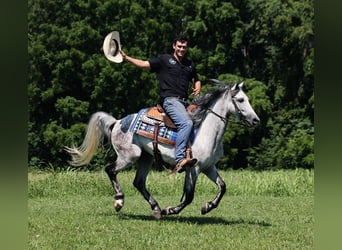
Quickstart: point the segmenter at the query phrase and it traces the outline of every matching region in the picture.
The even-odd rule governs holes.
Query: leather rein
[[[227,116],[223,116],[217,113],[210,108],[207,110],[210,112],[219,118],[221,118],[219,119],[225,123],[228,123],[229,119],[229,115]],[[232,96],[232,101],[234,105],[234,106],[237,111],[239,117],[244,117],[240,115],[242,114],[242,113],[238,106]],[[229,120],[231,121],[229,122],[236,123],[241,125],[245,125],[240,121],[242,120],[236,121]]]

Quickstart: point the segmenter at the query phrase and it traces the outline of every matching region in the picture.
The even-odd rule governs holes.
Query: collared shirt
[[[168,97],[176,97],[188,99],[189,83],[193,81],[195,82],[199,80],[196,70],[195,63],[185,58],[183,58],[180,64],[173,55],[165,54],[149,60],[151,71],[156,73],[159,83],[160,95],[161,99]]]

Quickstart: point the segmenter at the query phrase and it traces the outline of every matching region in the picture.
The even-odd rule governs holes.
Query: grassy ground
[[[178,215],[164,217],[160,220],[155,220],[148,204],[132,186],[134,172],[124,172],[119,175],[119,179],[125,192],[125,205],[118,214],[113,209],[113,192],[107,176],[102,172],[91,173],[79,172],[43,173],[29,173],[28,227],[29,249],[184,249],[313,249],[313,227],[314,223],[313,210],[313,171],[296,170],[296,171],[257,172],[247,171],[226,171],[220,172],[227,185],[227,192],[218,208],[204,216],[200,215],[200,207],[216,195],[216,187],[202,174],[198,181],[194,201]],[[177,205],[182,194],[183,174],[168,176],[164,173],[151,172],[148,179],[148,188],[162,207]]]

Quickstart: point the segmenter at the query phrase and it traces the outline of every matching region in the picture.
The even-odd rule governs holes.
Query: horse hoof
[[[204,215],[208,212],[208,210],[206,206],[203,206],[201,209],[201,214]]]
[[[119,212],[123,206],[124,202],[124,201],[120,199],[121,200],[115,200],[114,205],[114,209],[115,207],[116,212]]]
[[[201,214],[203,215],[209,212],[213,209],[217,207],[217,206],[212,203],[213,202],[209,202],[205,204],[201,209]]]
[[[159,209],[155,209],[154,211],[153,209],[153,214],[154,218],[158,220],[162,218],[162,211]]]
[[[171,207],[166,207],[168,208],[162,209],[161,214],[162,215],[168,215],[169,213],[169,211]]]

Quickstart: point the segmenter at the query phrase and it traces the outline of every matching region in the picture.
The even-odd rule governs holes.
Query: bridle
[[[219,118],[225,123],[227,123],[229,118],[230,117],[225,117],[220,115],[214,111],[210,108],[207,110],[212,113]]]
[[[238,117],[242,119],[239,119],[239,121],[234,121],[230,120],[230,122],[240,124],[240,125],[242,124],[241,120],[244,121],[244,116],[242,116],[242,114],[241,110],[237,104],[236,103],[236,99],[235,101],[234,97],[236,94],[236,92],[233,96],[232,94],[232,101],[236,111],[237,111]],[[210,112],[219,118],[221,118],[219,119],[225,123],[228,123],[229,119],[229,115],[227,116],[223,116],[217,113],[210,108],[207,110]]]

